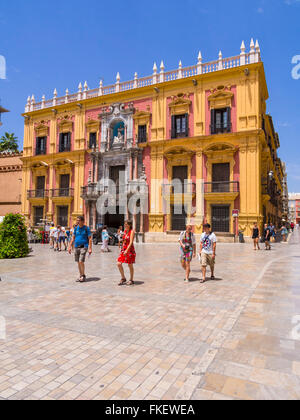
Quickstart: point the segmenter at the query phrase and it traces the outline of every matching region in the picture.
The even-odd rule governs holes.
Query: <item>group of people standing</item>
[[[52,249],[55,251],[60,252],[62,251],[62,247],[64,247],[64,251],[67,251],[68,247],[69,242],[70,243],[74,229],[65,228],[61,226],[55,226],[52,222],[50,226],[49,233],[50,249]]]
[[[136,253],[134,245],[135,233],[132,222],[128,220],[125,222],[124,231],[121,226],[118,231],[120,253],[116,263],[121,276],[119,286],[127,285],[132,286],[135,284],[134,279],[134,265],[136,261]],[[92,234],[89,227],[84,224],[84,217],[82,216],[77,218],[77,224],[74,229],[68,250],[71,255],[73,247],[75,251],[75,260],[78,264],[80,278],[77,280],[82,283],[86,281],[85,268],[86,255],[92,255]],[[215,279],[214,274],[217,238],[215,234],[211,232],[209,224],[204,224],[204,232],[201,237],[199,258],[202,268],[202,278],[200,283],[206,282],[206,274],[207,266],[210,266],[211,272],[211,280]],[[196,257],[196,240],[191,225],[188,225],[185,231],[181,233],[179,238],[181,263],[182,267],[185,271],[185,282],[189,282],[189,279],[191,270],[190,266],[192,259]],[[105,253],[108,246],[109,235],[105,226],[102,232],[102,239],[103,243],[101,251]],[[125,277],[124,264],[128,265],[130,276],[129,282]]]
[[[126,285],[134,285],[134,266],[136,258],[136,254],[134,244],[135,232],[131,221],[125,221],[125,232],[121,227],[119,230],[119,240],[120,254],[117,263],[121,276],[120,286]],[[70,242],[68,250],[71,255],[73,248],[75,251],[75,260],[78,264],[79,272],[79,277],[78,281],[82,283],[86,281],[85,268],[86,255],[92,255],[92,234],[90,228],[84,224],[84,216],[77,217],[77,223],[74,229],[71,241]],[[102,239],[103,243],[101,251],[107,253],[109,237],[108,232],[105,226],[102,231]],[[130,273],[130,280],[127,282],[124,271],[123,264],[128,264]]]
[[[276,237],[277,233],[280,233],[283,241],[286,242],[288,237],[288,230],[286,226],[282,225],[280,229],[278,231],[273,224],[265,224],[264,227],[263,232],[261,232],[257,222],[255,222],[252,231],[252,237],[254,245],[254,250],[260,250],[260,241],[265,244],[265,249],[267,250],[271,250],[271,243],[276,241]]]

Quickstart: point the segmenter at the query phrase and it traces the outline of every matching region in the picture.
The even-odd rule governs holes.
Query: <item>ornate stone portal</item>
[[[140,192],[142,185],[143,197],[147,188],[143,166],[142,150],[133,145],[133,122],[134,108],[132,104],[127,105],[121,104],[115,104],[106,109],[100,114],[102,138],[100,150],[95,149],[91,152],[90,157],[92,164],[92,172],[90,175],[88,186],[83,189],[82,196],[85,200],[88,210],[90,226],[95,229],[97,224],[112,224],[116,227],[124,224],[124,218],[132,216],[127,211],[125,215],[123,209],[118,207],[121,206],[119,192],[123,192],[127,195],[127,204],[133,194]],[[107,193],[111,179],[116,183],[117,190],[116,205],[120,214],[110,217],[99,215],[97,211],[97,201],[102,195]],[[134,227],[139,231],[143,229],[143,222],[142,217],[133,216],[134,223]]]

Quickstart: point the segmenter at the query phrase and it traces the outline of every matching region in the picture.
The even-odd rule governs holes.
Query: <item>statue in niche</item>
[[[116,124],[113,129],[113,144],[115,145],[122,144],[124,143],[125,135],[125,127],[124,122],[120,122]]]

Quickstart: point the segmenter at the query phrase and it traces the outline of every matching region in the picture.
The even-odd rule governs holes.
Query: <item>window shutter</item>
[[[71,149],[71,133],[69,132],[67,136],[67,150],[70,151]]]
[[[60,133],[59,138],[59,152],[62,152],[63,150],[63,133]]]
[[[211,134],[216,134],[215,121],[215,109],[212,109],[211,112]]]
[[[171,139],[176,138],[176,119],[175,115],[172,115],[171,124],[171,138],[173,138]]]
[[[185,132],[186,137],[189,137],[189,114],[187,114],[185,115],[186,123],[186,134]]]
[[[231,109],[229,106],[227,109],[227,117],[228,121],[227,132],[231,132],[232,131],[231,128]]]

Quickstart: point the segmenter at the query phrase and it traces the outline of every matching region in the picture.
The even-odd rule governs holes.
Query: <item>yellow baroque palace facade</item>
[[[136,73],[133,81],[121,83],[119,73],[115,84],[104,88],[101,81],[99,88],[92,90],[80,84],[77,93],[58,98],[56,90],[52,99],[36,103],[34,97],[29,98],[26,106],[23,162],[22,211],[33,225],[45,218],[59,224],[71,225],[79,214],[85,214],[88,223],[94,230],[98,223],[120,226],[128,214],[123,215],[119,207],[116,215],[98,215],[97,200],[104,193],[107,180],[112,178],[119,186],[121,172],[126,174],[122,179],[128,200],[140,182],[145,183],[149,198],[149,214],[133,216],[135,228],[149,241],[167,241],[188,222],[193,223],[196,234],[202,233],[202,224],[207,221],[220,236],[231,238],[240,231],[250,238],[254,222],[279,224],[285,216],[283,205],[285,169],[277,153],[280,143],[270,115],[266,112],[269,95],[259,45],[251,41],[250,52],[246,53],[243,42],[240,54],[225,60],[220,52],[218,60],[203,64],[201,53],[195,66],[184,68],[180,61],[178,69],[166,73],[163,61],[159,70],[155,63],[151,77],[139,78]],[[184,191],[189,198],[190,206],[179,211]],[[174,188],[174,179],[184,182],[182,194]]]

